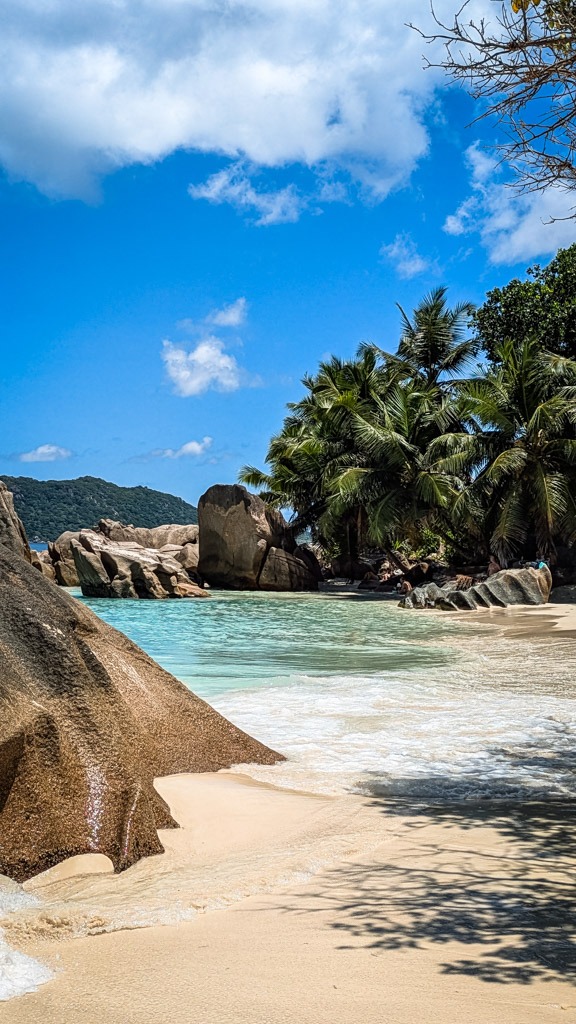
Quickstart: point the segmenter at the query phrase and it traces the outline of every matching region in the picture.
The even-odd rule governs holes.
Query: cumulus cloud
[[[274,192],[256,186],[246,167],[272,168],[298,164],[313,168],[335,167],[348,172],[371,197],[382,198],[391,188],[405,180],[429,146],[424,114],[437,85],[443,81],[440,72],[422,70],[422,40],[404,24],[430,20],[419,0],[400,4],[395,0],[338,0],[337,13],[331,0],[99,0],[3,0],[0,77],[3,100],[0,116],[0,161],[12,177],[31,181],[50,195],[86,195],[97,175],[134,162],[150,163],[182,148],[229,157],[233,164],[193,189],[192,194],[214,202],[233,201],[268,225],[296,218],[304,199],[290,186]],[[438,16],[453,16],[453,0],[435,0]],[[492,8],[488,0],[473,0],[474,13]]]
[[[198,457],[206,453],[213,443],[213,437],[206,436],[200,441],[193,440],[183,444],[179,449],[164,449],[153,453],[160,457],[174,459],[178,459],[184,457]]]
[[[416,244],[409,233],[398,233],[392,243],[381,245],[380,255],[392,263],[399,278],[410,279],[431,269],[432,263],[420,254]]]
[[[246,320],[248,304],[244,296],[232,302],[212,311],[203,319],[197,321],[189,318],[178,321],[176,327],[200,338],[191,350],[181,344],[173,344],[169,339],[163,342],[162,357],[168,377],[173,384],[175,393],[183,397],[197,396],[209,390],[232,392],[243,386],[257,386],[261,383],[259,377],[251,377],[238,363],[234,355],[227,351],[225,342],[213,330],[232,329],[240,327]],[[181,448],[178,454],[196,454],[193,450],[185,453]],[[241,344],[240,339],[236,338],[234,343]]]
[[[183,397],[197,396],[211,389],[223,392],[237,391],[241,383],[241,371],[235,357],[225,351],[223,342],[214,335],[203,338],[191,352],[181,347],[174,345],[168,340],[164,341],[162,356],[168,376],[174,386],[175,393]]]
[[[503,179],[504,170],[475,144],[467,150],[466,160],[470,173],[471,193],[445,221],[443,230],[453,236],[478,233],[493,264],[509,265],[554,253],[559,247],[574,244],[574,221],[564,219],[569,211],[566,193],[558,188],[550,188],[541,193],[519,195],[506,185]]]
[[[44,462],[52,462],[68,458],[72,456],[72,452],[66,448],[51,444],[43,444],[28,452],[21,453],[18,457],[21,462],[29,463]]]
[[[235,301],[219,309],[212,312],[206,319],[207,323],[223,327],[238,327],[242,325],[246,319],[247,309],[247,302],[244,297],[240,297]]]

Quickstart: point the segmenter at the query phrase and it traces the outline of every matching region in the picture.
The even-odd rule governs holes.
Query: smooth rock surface
[[[316,589],[319,581],[306,563],[293,554],[278,548],[272,547],[269,551],[260,575],[258,583],[260,590],[281,592],[290,591],[302,591]]]
[[[171,545],[180,548],[187,544],[198,545],[198,525],[179,525],[169,524],[151,528],[135,527],[131,525],[126,525],[110,519],[101,519],[98,524],[97,531],[110,540],[116,542],[132,542],[142,547],[160,549],[167,545]]]
[[[472,610],[491,607],[506,607],[514,605],[538,605],[545,604],[549,601],[552,584],[552,576],[549,569],[524,568],[520,569],[503,570],[466,589],[459,589],[454,581],[450,581],[440,588],[433,583],[415,589],[400,601],[400,607],[411,608],[438,607],[447,610]]]
[[[200,498],[198,507],[199,529],[199,573],[211,586],[239,590],[290,590],[317,589],[321,571],[312,552],[302,553],[296,544],[292,530],[279,512],[266,506],[264,502],[241,485],[214,485]],[[312,567],[315,562],[317,567],[315,572]]]
[[[142,547],[135,541],[113,542],[100,532],[85,530],[69,541],[80,585],[84,596],[103,598],[141,598],[150,599],[208,597],[208,593],[195,583],[188,572],[171,552],[184,550],[168,545],[169,551]]]
[[[136,645],[97,618],[89,609],[49,582],[31,564],[0,543],[0,863],[0,873],[21,881],[69,857],[92,852],[109,856],[116,870],[124,870],[141,857],[162,852],[156,829],[174,826],[168,808],[153,788],[153,778],[181,772],[211,772],[241,762],[273,763],[281,757],[236,728],[150,659]]]

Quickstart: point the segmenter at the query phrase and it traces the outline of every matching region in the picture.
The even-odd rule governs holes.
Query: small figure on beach
[[[501,571],[502,568],[498,560],[494,554],[491,554],[489,559],[488,568],[488,576],[490,576]]]

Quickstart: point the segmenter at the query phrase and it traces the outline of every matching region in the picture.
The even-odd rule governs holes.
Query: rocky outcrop
[[[48,554],[55,573],[56,581],[60,586],[79,586],[79,581],[72,552],[72,541],[77,539],[78,533],[67,531],[54,541],[48,545]]]
[[[293,553],[273,547],[268,552],[258,580],[258,588],[267,591],[300,591],[314,589],[314,582],[317,588],[318,579],[313,574],[307,562],[297,555],[298,549]]]
[[[128,597],[205,596],[204,590],[200,595],[202,581],[198,573],[198,525],[165,525],[150,529],[127,525],[108,519],[102,519],[95,529],[76,532],[67,531],[48,547],[48,560],[57,583],[62,586],[82,586],[86,596]],[[46,575],[50,575],[43,566],[35,565]],[[83,555],[82,548],[89,553]]]
[[[95,851],[109,856],[116,870],[123,870],[142,857],[163,852],[156,829],[175,826],[168,809],[153,787],[153,777],[182,772],[215,771],[239,762],[273,763],[281,757],[239,730],[152,661],[136,645],[97,618],[88,608],[45,580],[28,562],[0,544],[0,853],[0,873],[21,881],[71,856]]]
[[[266,590],[316,590],[322,572],[312,552],[299,548],[294,539],[293,532],[278,512],[267,507],[259,497],[250,493],[241,485],[214,485],[200,499],[198,508],[199,524],[199,573],[210,585],[227,589]]]
[[[462,589],[454,579],[439,588],[434,582],[415,589],[405,595],[400,602],[400,607],[409,608],[437,607],[446,610],[469,610],[492,607],[507,607],[513,605],[538,605],[545,604],[549,601],[552,584],[552,576],[549,569],[524,568],[513,570],[503,570],[489,577],[484,581]]]
[[[31,564],[47,578],[56,583],[56,574],[48,553],[47,551],[39,551],[31,550]]]
[[[193,564],[194,558],[188,555],[188,549],[195,546],[189,542],[182,548],[173,545],[161,550],[143,547],[136,542],[115,542],[100,532],[85,530],[70,539],[70,547],[78,579],[84,596],[100,598],[144,598],[151,599],[205,597],[210,595],[194,581],[195,568],[188,570],[183,563]],[[173,553],[180,555],[181,560],[177,560]]]
[[[182,548],[185,544],[194,547],[198,545],[198,525],[163,525],[153,528],[144,528],[127,525],[108,519],[100,519],[96,531],[111,541],[119,543],[133,543],[145,548],[161,550],[168,546]]]
[[[25,559],[31,562],[31,554],[26,535],[23,525],[15,510],[13,496],[4,483],[0,480],[0,542]]]

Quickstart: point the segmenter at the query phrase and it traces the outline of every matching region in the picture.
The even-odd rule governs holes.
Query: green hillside
[[[16,509],[24,524],[30,540],[53,541],[65,530],[78,530],[94,526],[100,518],[109,518],[137,526],[150,527],[171,523],[182,524],[197,523],[197,508],[177,497],[141,486],[133,487],[122,487],[98,478],[87,476],[72,480],[42,481],[26,477],[0,476],[14,495]]]

